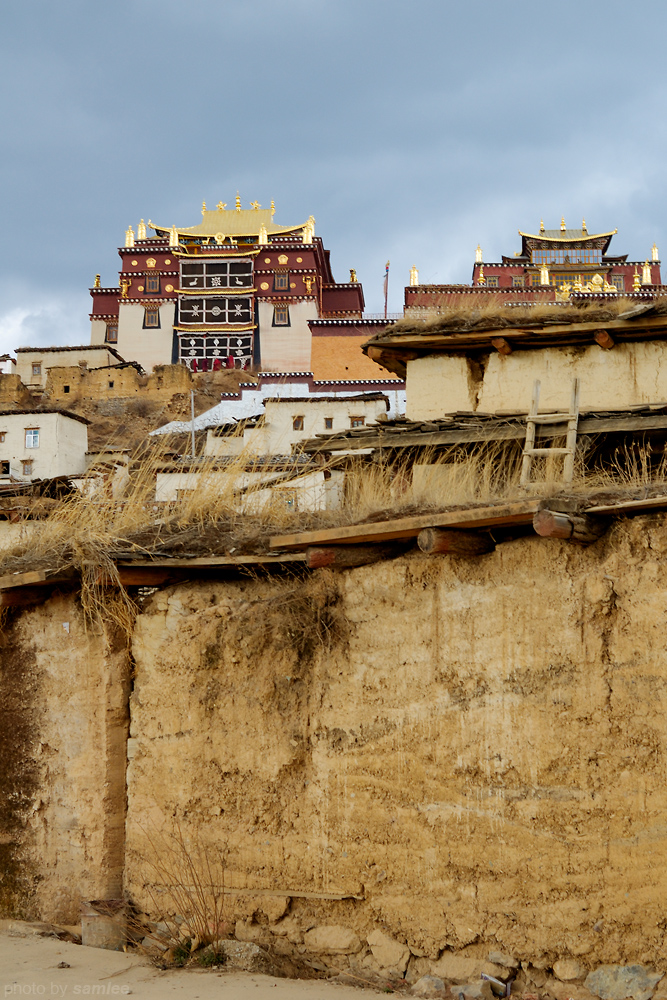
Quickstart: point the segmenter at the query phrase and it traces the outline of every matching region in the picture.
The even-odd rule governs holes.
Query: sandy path
[[[0,933],[0,1000],[10,997],[43,997],[71,999],[80,996],[122,997],[127,995],[148,1000],[220,1000],[333,1000],[358,1000],[360,993],[356,988],[323,981],[289,980],[256,974],[194,970],[159,971],[139,956],[68,944],[52,938],[18,937]],[[62,970],[57,967],[60,962],[67,962],[70,967]],[[367,989],[366,994],[377,995],[375,990]]]

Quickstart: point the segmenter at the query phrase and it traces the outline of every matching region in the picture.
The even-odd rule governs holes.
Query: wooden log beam
[[[393,556],[397,554],[397,546],[375,545],[340,545],[325,547],[307,547],[306,552],[306,566],[311,569],[326,567],[339,568],[351,568],[371,564]]]
[[[606,530],[607,522],[603,519],[588,515],[577,515],[545,509],[537,512],[533,519],[533,525],[537,534],[544,537],[567,539],[584,544],[589,544],[597,540]]]
[[[512,353],[512,347],[506,339],[502,337],[496,337],[491,340],[492,345],[501,355],[508,355]]]
[[[612,349],[615,345],[615,341],[606,330],[596,330],[594,334],[594,340],[599,346],[605,349]]]
[[[439,554],[446,554],[465,557],[476,556],[494,551],[495,546],[489,534],[482,532],[478,533],[452,529],[444,529],[429,527],[420,531],[417,539],[420,550],[428,555]]]
[[[0,607],[28,606],[42,603],[49,599],[53,588],[49,586],[31,586],[25,585],[23,586],[0,591]]]

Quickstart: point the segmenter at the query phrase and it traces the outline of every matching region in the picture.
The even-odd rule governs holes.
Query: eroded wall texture
[[[74,598],[60,598],[19,616],[10,646],[2,649],[2,678],[20,721],[12,754],[25,802],[5,825],[42,881],[34,886],[35,907],[45,916],[61,919],[76,897],[115,896],[125,847],[125,889],[140,907],[153,908],[145,876],[153,845],[174,831],[224,856],[227,888],[293,895],[292,910],[309,906],[314,922],[346,924],[363,933],[378,925],[433,960],[446,945],[476,957],[498,946],[523,960],[577,955],[588,967],[607,962],[665,963],[665,891],[667,887],[667,620],[667,522],[657,514],[618,524],[591,548],[534,537],[503,544],[492,554],[471,560],[413,555],[345,572],[318,571],[302,582],[284,578],[186,583],[157,592],[142,604],[133,636],[134,680],[130,695],[126,654],[107,637],[85,633]],[[128,747],[126,841],[123,845],[122,756],[128,703],[132,722]],[[327,893],[359,898],[327,900]]]

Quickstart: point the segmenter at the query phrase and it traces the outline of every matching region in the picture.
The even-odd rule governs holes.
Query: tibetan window
[[[145,310],[143,329],[155,328],[160,328],[159,310],[159,306],[147,306]]]
[[[5,475],[10,475],[10,461],[0,461],[0,474],[4,476]]]
[[[356,428],[365,426],[365,416],[350,416],[350,428]]]
[[[274,290],[281,291],[289,290],[289,272],[285,271],[281,271],[274,274]]]
[[[107,323],[106,326],[105,341],[108,343],[117,343],[118,337],[118,326],[116,322],[112,323]]]
[[[330,430],[333,429],[333,418],[331,417],[325,417],[324,420],[324,426],[326,430]]]
[[[623,275],[611,275],[610,279],[610,283],[621,293],[625,291],[625,279]]]
[[[34,449],[39,447],[39,428],[25,428],[25,449]]]
[[[33,460],[22,460],[22,473],[24,476],[28,476],[32,475],[33,471]]]
[[[486,287],[499,287],[499,280],[498,276],[490,276],[486,278]]]
[[[574,264],[578,263],[591,264],[600,264],[602,260],[602,249],[591,247],[576,247],[568,246],[560,248],[537,249],[532,251],[532,261],[533,265],[552,264]]]
[[[224,261],[210,261],[184,262],[181,266],[181,285],[183,290],[202,289],[234,289],[251,288],[253,280],[253,264],[251,260],[228,260]]]
[[[293,417],[293,430],[300,431],[304,429],[304,417],[302,414],[297,416]]]
[[[512,278],[512,287],[525,287],[525,277],[522,275],[513,275]]]
[[[42,373],[42,368],[41,363],[32,363],[32,376],[40,376]]]
[[[0,443],[4,443],[6,439],[6,432],[0,432]]]
[[[286,304],[276,304],[274,307],[273,326],[290,326],[289,308]]]
[[[155,273],[146,274],[145,287],[146,293],[153,294],[160,294],[160,275]]]
[[[221,296],[208,298],[184,297],[179,300],[179,320],[181,324],[248,324],[252,322],[252,300],[248,297]]]

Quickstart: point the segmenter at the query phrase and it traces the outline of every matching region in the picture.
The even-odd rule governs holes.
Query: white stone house
[[[46,479],[61,476],[75,476],[83,473],[87,466],[88,429],[89,421],[76,414],[59,410],[46,410],[36,411],[0,411],[0,482],[27,482],[37,479]]]

